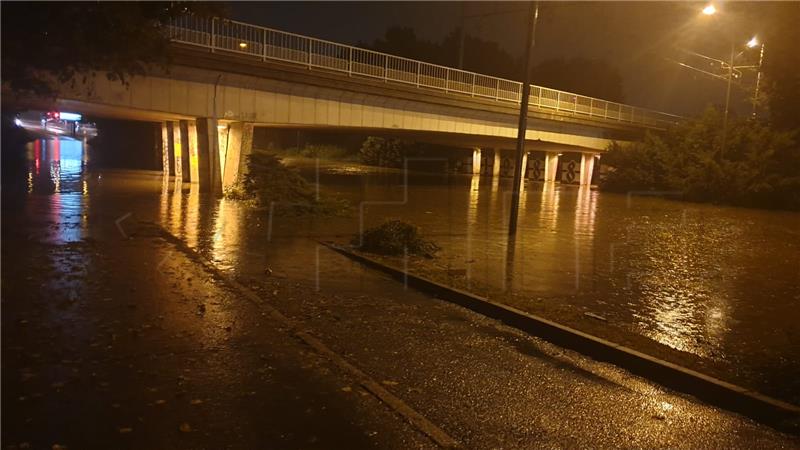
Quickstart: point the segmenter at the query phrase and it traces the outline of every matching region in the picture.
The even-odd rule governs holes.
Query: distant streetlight
[[[706,15],[714,15],[717,11],[716,7],[712,4],[710,4],[703,8],[702,13]]]
[[[241,49],[244,49],[248,47],[248,44],[245,42],[241,42],[238,44]]]

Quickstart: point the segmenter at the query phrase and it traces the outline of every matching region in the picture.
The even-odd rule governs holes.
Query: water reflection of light
[[[540,211],[538,216],[539,222],[539,226],[545,228],[555,230],[558,222],[558,215],[560,190],[556,188],[554,183],[544,183],[542,187],[540,207]]]
[[[36,140],[34,143],[34,156],[35,172],[37,176],[40,174],[40,164],[42,156],[41,154],[42,150],[42,140]]]
[[[706,334],[713,337],[719,338],[728,331],[728,325],[729,315],[726,310],[726,304],[720,302],[720,304],[713,304],[708,307],[706,311],[705,330]]]
[[[200,208],[200,200],[199,185],[196,183],[192,183],[187,195],[186,207],[184,225],[186,244],[193,248],[197,248],[200,223],[199,224]]]
[[[692,305],[673,296],[664,296],[666,297],[654,299],[653,318],[656,323],[656,328],[647,333],[650,337],[659,342],[681,351],[693,352],[693,341],[690,341],[689,336],[695,333],[691,331],[690,318]]]
[[[594,233],[594,227],[597,207],[596,203],[597,195],[596,191],[592,191],[588,186],[581,186],[578,192],[575,216],[575,229],[576,237],[592,237]]]
[[[53,223],[58,224],[54,229],[53,239],[62,242],[73,242],[82,239],[88,216],[85,212],[88,202],[89,187],[83,175],[84,166],[83,162],[85,151],[83,142],[67,138],[38,139],[29,146],[28,157],[34,159],[30,163],[28,174],[28,193],[40,192],[50,194],[47,198],[49,213]],[[42,161],[48,171],[39,176]]]
[[[176,175],[173,185],[173,191],[171,199],[170,218],[168,225],[170,227],[170,231],[173,235],[183,237],[183,234],[181,229],[182,219],[182,213],[183,197],[181,189],[182,189],[182,180]]]
[[[238,256],[241,251],[241,228],[243,225],[243,219],[240,213],[239,204],[228,200],[223,199],[219,201],[217,213],[214,219],[214,227],[213,236],[211,244],[212,257],[214,261],[220,264],[223,269],[235,267],[239,262]]]
[[[715,271],[724,269],[732,278],[736,277],[736,266],[726,264],[730,259],[731,250],[735,244],[742,241],[730,228],[720,231],[705,227],[703,221],[696,223],[687,222],[683,214],[663,217],[660,222],[640,221],[633,229],[637,247],[643,255],[633,275],[641,296],[648,301],[636,311],[635,317],[639,320],[639,330],[648,337],[673,348],[706,357],[720,356],[717,351],[730,331],[731,299],[725,279],[717,277]],[[698,259],[715,260],[719,269],[713,271],[697,266]]]
[[[159,206],[160,222],[166,226],[167,226],[169,218],[170,200],[169,190],[170,184],[170,178],[168,174],[168,167],[166,167],[162,175],[162,181]]]
[[[471,179],[467,212],[466,237],[466,278],[468,285],[472,277],[472,253],[473,230],[477,224],[478,206],[480,191],[480,174],[474,174]]]
[[[49,170],[50,178],[54,185],[54,193],[60,193],[61,177],[61,168],[60,166],[61,162],[60,147],[61,139],[53,139],[47,141],[47,152],[49,156]]]

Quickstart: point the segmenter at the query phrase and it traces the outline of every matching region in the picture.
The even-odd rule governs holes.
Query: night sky
[[[704,3],[688,2],[582,2],[542,2],[535,57],[536,62],[554,58],[589,58],[605,60],[622,74],[626,103],[681,114],[697,112],[710,103],[720,104],[724,101],[725,83],[699,75],[668,60],[677,56],[676,45],[723,60],[729,55],[731,38],[742,45],[753,35],[768,35],[776,19],[788,13],[800,18],[800,3],[720,3],[721,14],[711,17],[699,15]],[[437,41],[461,24],[462,7],[468,16],[492,14],[466,18],[466,32],[482,39],[497,42],[516,58],[524,52],[527,3],[521,2],[256,2],[232,4],[231,14],[234,19],[344,43],[372,42],[392,26],[406,26],[414,29],[420,38]],[[743,91],[733,89],[733,107],[745,114],[748,108]]]

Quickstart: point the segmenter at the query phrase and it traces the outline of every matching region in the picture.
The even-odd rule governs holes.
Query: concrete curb
[[[434,281],[387,265],[379,261],[328,242],[319,242],[329,248],[368,267],[379,270],[418,290],[456,304],[563,347],[574,350],[598,360],[607,361],[638,375],[675,390],[690,394],[708,403],[743,415],[785,432],[800,434],[800,407],[715,378],[557,323],[546,319]]]

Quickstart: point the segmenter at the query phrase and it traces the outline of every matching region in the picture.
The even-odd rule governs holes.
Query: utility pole
[[[762,68],[764,56],[764,48],[765,44],[763,42],[760,47],[759,60],[757,68],[758,69],[755,88],[753,102],[752,117],[754,120],[757,116],[757,110],[759,98],[759,94],[760,86],[762,75]]]
[[[730,98],[734,65],[735,51],[735,42],[733,38],[731,38],[731,47],[730,60],[728,66],[728,73],[727,82],[726,97],[723,121],[722,139],[720,155],[720,161],[723,157],[726,149],[726,145],[728,122]]]
[[[511,209],[509,225],[509,235],[516,235],[519,203],[522,180],[522,173],[524,169],[521,167],[525,150],[525,145],[527,125],[527,117],[529,105],[530,83],[530,78],[532,67],[532,56],[535,45],[535,35],[539,9],[538,1],[530,4],[529,19],[529,26],[527,36],[527,41],[525,61],[525,70],[523,76],[522,94],[521,98],[520,107],[517,143],[516,147],[517,153],[511,203]]]

